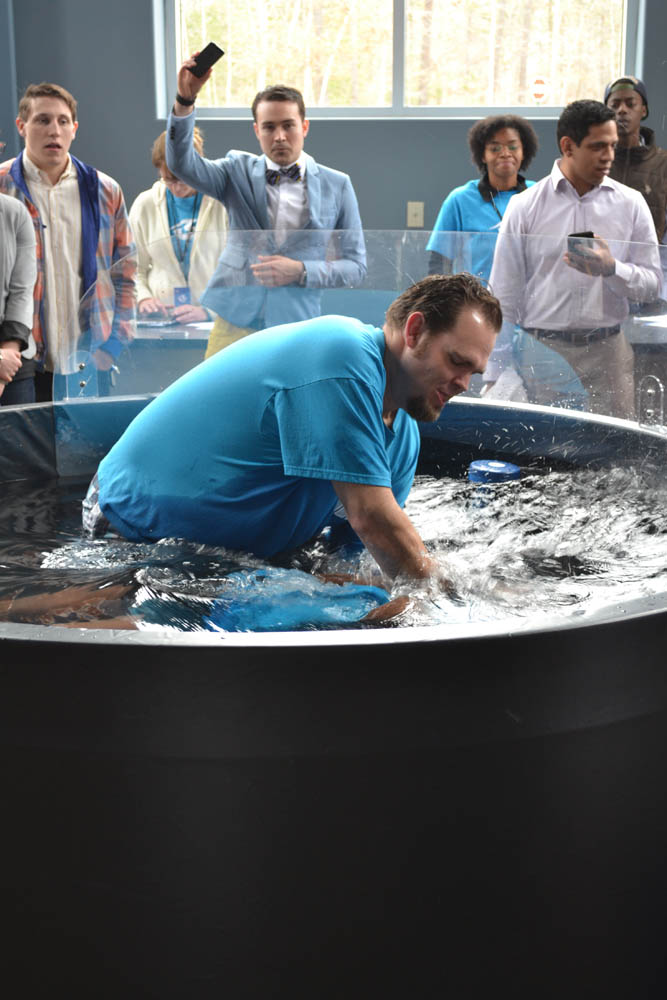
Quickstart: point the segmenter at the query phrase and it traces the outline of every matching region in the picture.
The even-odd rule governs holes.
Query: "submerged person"
[[[331,523],[336,507],[388,577],[438,578],[440,571],[403,508],[414,478],[420,441],[416,420],[435,421],[448,400],[466,389],[473,373],[483,373],[502,321],[499,303],[478,280],[467,274],[429,277],[411,286],[391,304],[382,330],[343,316],[326,316],[261,331],[242,340],[190,371],[153,400],[135,419],[101,463],[84,502],[84,524],[94,535],[111,528],[132,541],[179,537],[273,558],[304,545]]]
[[[212,318],[199,301],[215,268],[224,243],[227,226],[227,213],[221,202],[199,192],[174,176],[166,165],[165,144],[166,132],[162,132],[154,142],[151,153],[152,162],[160,176],[150,189],[139,194],[132,205],[129,216],[137,247],[138,258],[137,281],[137,309],[139,316],[154,313],[168,313],[183,324],[202,322]],[[194,128],[193,145],[198,154],[203,154],[203,136],[199,129]]]
[[[451,273],[455,270],[466,270],[483,279],[488,279],[491,270],[495,240],[490,234],[497,232],[511,198],[533,184],[520,173],[532,163],[538,148],[537,136],[531,124],[524,118],[514,115],[488,116],[475,123],[468,132],[468,143],[472,159],[481,173],[480,177],[452,190],[442,204],[427,246],[429,254],[429,274]],[[457,236],[463,234],[476,233],[485,234],[479,237]]]
[[[386,590],[350,576],[310,574],[297,569],[266,567],[262,569],[235,571],[220,581],[218,596],[194,601],[186,595],[170,593],[164,597],[154,591],[146,592],[139,580],[126,583],[104,580],[101,585],[92,583],[25,595],[21,592],[0,599],[0,621],[52,625],[71,628],[139,629],[160,626],[175,627],[180,631],[291,631],[307,628],[338,627],[353,623],[373,625],[390,621],[405,609],[409,599],[403,596],[391,600]]]

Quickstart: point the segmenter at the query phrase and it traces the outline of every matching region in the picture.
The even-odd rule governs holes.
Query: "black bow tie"
[[[266,168],[266,177],[267,183],[271,186],[277,185],[282,179],[298,182],[301,178],[300,165],[296,163],[291,166],[277,170]]]

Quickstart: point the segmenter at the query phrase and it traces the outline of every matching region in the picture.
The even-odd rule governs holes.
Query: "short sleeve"
[[[391,487],[392,481],[385,441],[385,426],[382,419],[382,401],[377,392],[358,378],[339,378],[319,380],[297,387],[279,391],[275,396],[274,405],[285,475]]]
[[[443,256],[452,259],[456,257],[460,247],[460,239],[455,234],[462,230],[462,219],[459,205],[460,195],[458,189],[448,195],[441,207],[427,245],[427,250],[438,252]]]

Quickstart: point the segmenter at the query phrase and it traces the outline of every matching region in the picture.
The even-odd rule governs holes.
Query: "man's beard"
[[[440,415],[442,408],[438,408],[429,403],[428,399],[424,397],[413,397],[407,401],[406,411],[413,419],[423,422],[434,422]]]

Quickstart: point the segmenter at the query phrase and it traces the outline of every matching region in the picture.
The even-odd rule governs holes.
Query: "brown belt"
[[[589,329],[554,330],[535,328],[525,328],[525,332],[539,339],[553,339],[562,340],[574,345],[583,345],[613,336],[620,332],[620,325],[610,327]]]

